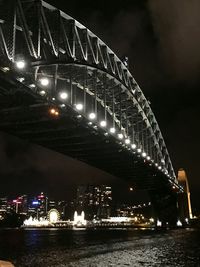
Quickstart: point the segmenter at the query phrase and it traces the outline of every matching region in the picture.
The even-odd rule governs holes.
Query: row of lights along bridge
[[[170,178],[171,178],[167,170],[163,167],[157,163],[156,164],[152,158],[144,151],[143,151],[141,147],[137,148],[136,144],[132,144],[130,139],[123,134],[124,133],[118,132],[117,137],[120,141],[124,140],[124,144],[122,141],[121,143],[123,146],[127,146],[128,150],[132,149],[134,154],[137,152],[139,156],[141,155],[142,157],[148,161],[150,165],[154,164],[157,169],[161,171]],[[61,102],[65,102],[68,100],[69,96],[67,92],[67,91],[62,90],[64,91],[59,92],[59,93],[58,97]],[[88,121],[89,126],[90,125],[94,125],[93,124],[97,119],[97,115],[93,112],[92,112],[88,114],[89,123]],[[26,66],[26,62],[23,60],[19,60],[15,62],[16,67],[20,70],[24,70]],[[39,80],[40,84],[43,88],[49,86],[50,82],[48,78],[44,77]],[[51,115],[56,117],[60,116],[59,109],[54,107],[49,110],[49,111]],[[85,106],[81,103],[76,103],[75,106],[76,111],[80,113],[82,112]],[[99,126],[103,128],[107,128],[107,122],[106,120],[102,120],[99,122]],[[110,134],[115,135],[117,131],[115,127],[111,127],[109,130]],[[46,91],[44,89],[39,92],[41,96],[45,96],[46,95]],[[59,106],[64,109],[66,105],[63,103]],[[34,88],[36,85],[31,83],[30,87]],[[83,116],[79,113],[78,118],[80,118]],[[93,127],[97,129],[97,124]],[[56,100],[53,96],[52,101]],[[108,135],[108,132],[105,132],[105,135]],[[173,184],[174,184],[170,179],[169,181]],[[173,189],[175,189],[175,185],[173,185]],[[164,160],[162,160],[163,165],[164,164]]]

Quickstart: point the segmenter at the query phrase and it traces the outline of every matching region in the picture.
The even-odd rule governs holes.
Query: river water
[[[48,229],[41,230],[5,229],[0,229],[0,260],[10,260],[17,267],[63,267],[67,266],[76,267],[94,267],[129,266],[133,267],[148,266],[171,266],[200,267],[200,230],[192,229],[162,230],[158,231],[146,229],[144,230],[128,229],[80,230]]]

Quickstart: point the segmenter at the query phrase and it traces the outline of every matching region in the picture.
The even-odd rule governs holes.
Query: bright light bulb
[[[106,121],[101,121],[100,124],[101,127],[106,127],[107,124]]]
[[[125,144],[130,144],[130,139],[125,139]]]
[[[134,144],[131,145],[132,149],[136,149],[136,145]]]
[[[119,139],[123,139],[123,134],[119,133],[118,136]]]
[[[17,68],[20,69],[24,69],[26,64],[25,61],[21,60],[17,61],[16,60],[16,64],[15,62]]]
[[[41,85],[44,86],[48,86],[49,84],[49,80],[46,78],[41,78],[40,81]]]
[[[53,107],[51,110],[50,108],[50,113],[53,114],[55,114],[56,111]]]
[[[94,120],[96,118],[96,114],[92,112],[92,113],[89,114],[89,119]]]
[[[62,92],[60,93],[60,97],[62,100],[66,100],[68,98],[68,94],[66,92]]]
[[[151,159],[150,156],[147,156],[147,160],[150,160]]]
[[[83,104],[79,103],[80,104],[76,104],[76,109],[80,111],[83,109]]]
[[[144,151],[142,154],[142,157],[146,157],[147,155]]]
[[[113,127],[111,128],[110,129],[110,133],[113,133],[113,135],[116,131],[117,130]]]

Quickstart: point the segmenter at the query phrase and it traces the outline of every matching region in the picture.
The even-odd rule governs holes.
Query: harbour
[[[197,229],[183,229],[169,230],[137,229],[109,229],[87,230],[79,229],[72,231],[69,229],[48,228],[44,229],[0,229],[0,258],[3,260],[9,260],[17,267],[27,266],[30,267],[41,266],[48,267],[59,266],[57,267],[71,266],[75,267],[82,266],[84,267],[93,266],[99,267],[104,266],[133,266],[137,267],[144,266],[175,266],[179,267],[188,266],[199,266],[200,258],[200,231]]]

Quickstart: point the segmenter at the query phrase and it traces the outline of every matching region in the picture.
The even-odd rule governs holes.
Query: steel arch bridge
[[[0,0],[0,113],[1,117],[0,129],[4,131],[86,162],[125,179],[132,181],[139,188],[145,188],[152,190],[172,192],[180,190],[166,146],[157,122],[149,104],[139,86],[129,71],[126,62],[122,62],[106,44],[88,29],[71,17],[45,2],[38,0]]]

